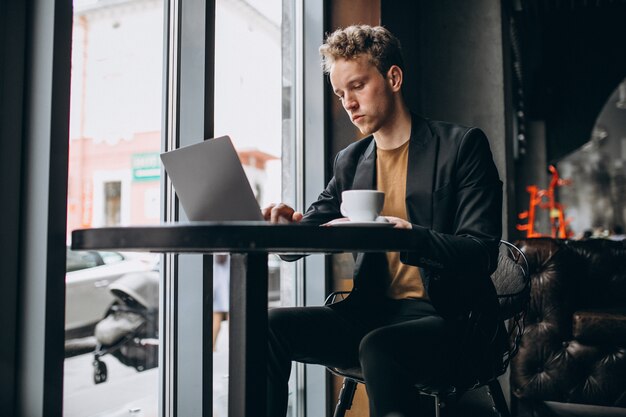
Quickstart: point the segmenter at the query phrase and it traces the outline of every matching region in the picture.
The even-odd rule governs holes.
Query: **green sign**
[[[133,180],[138,181],[152,181],[160,179],[160,161],[158,151],[153,153],[140,153],[132,155],[132,162]]]

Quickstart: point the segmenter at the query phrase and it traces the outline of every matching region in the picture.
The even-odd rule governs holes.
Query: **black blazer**
[[[485,134],[481,130],[442,122],[427,120],[412,114],[412,127],[410,140],[406,192],[407,219],[412,223],[415,245],[414,251],[401,253],[401,262],[420,267],[426,290],[434,306],[443,317],[458,316],[472,310],[491,314],[497,311],[497,300],[490,276],[497,266],[498,244],[501,237],[502,183],[499,178]],[[371,135],[350,145],[337,154],[334,164],[334,175],[325,189],[304,215],[302,224],[321,224],[340,217],[341,193],[346,189],[376,189],[376,143]],[[381,253],[358,254],[356,260],[353,293],[385,294],[383,275],[387,273],[386,257]]]

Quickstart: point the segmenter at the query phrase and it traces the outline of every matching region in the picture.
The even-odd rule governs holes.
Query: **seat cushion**
[[[583,343],[594,345],[609,344],[626,345],[626,308],[622,309],[589,309],[577,311],[573,314],[572,332],[575,339]]]

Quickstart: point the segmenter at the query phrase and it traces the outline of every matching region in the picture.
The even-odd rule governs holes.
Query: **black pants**
[[[272,309],[269,315],[268,417],[285,417],[288,397],[288,383],[292,361],[344,368],[360,365],[363,371],[370,404],[370,416],[383,417],[393,412],[408,417],[417,415],[418,397],[415,384],[433,384],[445,377],[449,369],[449,349],[451,332],[429,302],[421,300],[405,300],[373,299],[352,294],[345,300],[329,306]]]

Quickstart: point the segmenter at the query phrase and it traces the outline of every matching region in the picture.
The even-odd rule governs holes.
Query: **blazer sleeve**
[[[334,175],[316,201],[310,205],[300,222],[301,225],[312,226],[318,226],[342,216],[339,209],[340,205],[337,187],[337,179]],[[282,260],[290,262],[295,261],[303,257],[305,255],[280,255]],[[335,158],[334,167],[334,172],[336,172],[336,166],[339,155]]]
[[[401,261],[407,264],[421,267],[444,274],[466,274],[470,271],[482,274],[491,274],[497,266],[498,246],[502,231],[501,217],[502,205],[502,185],[485,135],[480,129],[472,128],[463,137],[458,148],[455,165],[456,171],[453,175],[455,208],[453,217],[446,220],[453,225],[451,233],[443,233],[413,223],[412,231],[415,247],[414,251],[401,253]]]
[[[310,225],[320,225],[342,216],[340,210],[340,203],[337,174],[337,166],[340,155],[339,153],[335,158],[333,170],[335,174],[326,187],[320,194],[315,202],[312,203],[304,214],[301,224]]]

